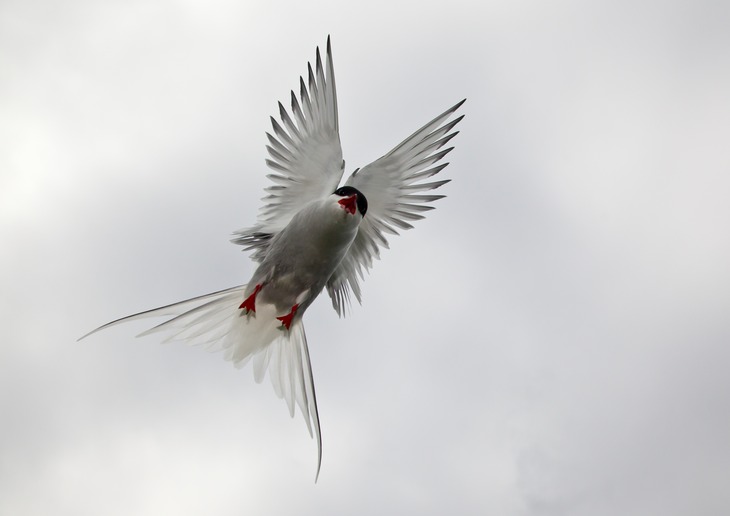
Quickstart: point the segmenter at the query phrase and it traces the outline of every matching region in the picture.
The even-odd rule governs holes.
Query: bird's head
[[[334,191],[334,195],[338,197],[338,204],[347,212],[353,216],[357,210],[363,218],[367,211],[367,198],[358,190],[351,186],[343,186]]]

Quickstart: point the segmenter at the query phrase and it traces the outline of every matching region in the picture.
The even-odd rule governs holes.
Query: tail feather
[[[322,459],[321,435],[314,383],[306,337],[301,319],[295,320],[287,332],[276,319],[278,315],[275,306],[257,302],[255,314],[244,314],[239,306],[244,297],[245,284],[121,318],[106,324],[82,336],[79,341],[98,331],[123,323],[150,317],[172,316],[167,320],[141,333],[137,337],[162,332],[170,332],[164,341],[185,341],[193,345],[201,345],[211,351],[223,351],[225,359],[231,361],[238,368],[243,367],[249,360],[253,360],[254,377],[257,383],[261,382],[268,371],[275,393],[286,401],[291,417],[297,405],[304,417],[310,436],[316,437],[318,448],[317,481]]]
[[[206,344],[216,341],[230,331],[230,327],[222,323],[234,315],[233,308],[235,301],[241,297],[243,288],[241,287],[225,294],[221,294],[199,306],[192,308],[137,335],[138,337],[150,335],[154,333],[172,331],[163,342],[178,341],[185,341],[193,345]],[[184,310],[183,305],[179,309]]]

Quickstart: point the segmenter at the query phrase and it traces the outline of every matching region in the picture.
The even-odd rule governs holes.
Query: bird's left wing
[[[280,122],[271,116],[273,135],[267,132],[269,158],[265,161],[272,172],[266,176],[275,184],[266,188],[265,204],[261,209],[255,226],[236,231],[232,242],[245,246],[245,250],[254,250],[252,259],[262,261],[272,237],[284,228],[295,214],[306,204],[331,194],[336,188],[342,176],[344,165],[339,135],[336,89],[330,40],[328,36],[326,54],[326,66],[323,67],[319,49],[317,47],[315,68],[308,64],[308,87],[301,76],[299,101],[295,93],[291,92],[291,116],[280,102],[279,105]]]
[[[379,258],[380,247],[389,248],[385,234],[398,235],[398,229],[405,230],[414,227],[408,222],[423,219],[421,213],[433,209],[429,204],[445,196],[422,193],[442,186],[450,180],[430,181],[429,179],[446,167],[448,163],[437,164],[453,147],[439,150],[459,132],[452,130],[463,116],[447,121],[466,100],[462,100],[421,128],[384,156],[352,174],[345,183],[358,189],[364,194],[368,202],[367,212],[359,227],[357,235],[347,254],[326,285],[336,311],[341,317],[349,303],[351,293],[361,303],[361,290],[359,282],[364,278],[364,272],[371,268],[373,260]]]

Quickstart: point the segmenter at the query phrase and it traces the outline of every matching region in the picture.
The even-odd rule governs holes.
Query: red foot
[[[357,200],[357,193],[350,196],[342,199],[337,202],[344,207],[343,208],[351,214],[354,215],[356,210],[357,204],[356,206]]]
[[[298,310],[299,304],[292,305],[291,311],[287,314],[283,316],[277,318],[287,330],[289,330],[292,320]]]
[[[239,307],[239,309],[245,309],[247,314],[251,312],[255,313],[255,299],[257,295],[262,288],[262,284],[257,284],[255,288],[253,293],[243,301],[243,302]]]

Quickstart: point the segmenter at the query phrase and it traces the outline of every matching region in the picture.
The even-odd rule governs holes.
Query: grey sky
[[[727,2],[486,2],[374,2],[346,8],[338,2],[23,2],[0,4],[0,311],[0,515],[325,514],[716,515],[730,511],[730,322],[730,156],[727,140],[730,129],[730,9]],[[324,441],[322,474],[315,486],[316,449],[299,414],[293,421],[268,384],[256,385],[248,368],[238,371],[218,356],[179,344],[160,346],[156,337],[132,338],[145,325],[122,326],[77,343],[78,336],[110,319],[247,281],[253,265],[228,239],[233,230],[253,223],[265,185],[265,132],[278,100],[284,101],[329,33],[332,37],[343,147],[348,172],[382,155],[423,123],[466,96],[443,201],[415,229],[395,238],[364,284],[364,305],[340,321],[324,297],[305,316],[317,389]]]

